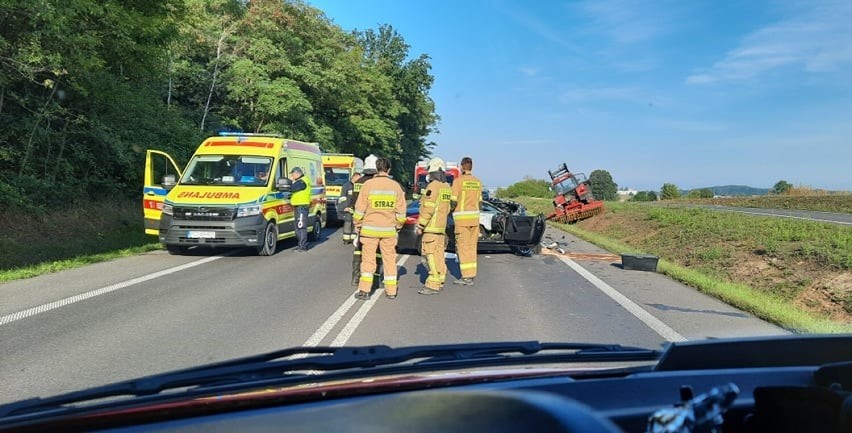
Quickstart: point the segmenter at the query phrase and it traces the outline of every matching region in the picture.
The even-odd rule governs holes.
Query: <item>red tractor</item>
[[[594,199],[589,182],[584,174],[572,174],[564,162],[560,167],[548,173],[552,181],[551,189],[556,194],[553,203],[555,207],[555,211],[548,215],[546,219],[564,223],[571,223],[603,213],[604,209],[604,201]]]

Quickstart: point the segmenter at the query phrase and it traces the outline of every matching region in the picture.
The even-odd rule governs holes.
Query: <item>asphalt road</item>
[[[339,231],[326,229],[326,239],[306,253],[294,253],[292,241],[283,242],[273,257],[257,257],[244,249],[214,256],[209,250],[182,257],[156,252],[0,285],[0,403],[60,393],[131,378],[299,345],[410,345],[505,340],[570,341],[617,343],[658,348],[667,341],[781,333],[785,331],[655,273],[625,270],[608,260],[573,260],[548,254],[526,258],[503,253],[479,254],[480,275],[473,287],[448,286],[443,294],[426,297],[416,293],[426,275],[418,256],[400,256],[400,297],[388,301],[379,291],[367,302],[353,300],[354,287],[350,287],[351,247],[341,244]],[[548,236],[562,243],[569,252],[604,252],[593,246],[550,227]],[[451,255],[447,260],[452,274],[458,276],[458,265]]]
[[[821,222],[825,222],[848,226],[852,226],[852,214],[786,209],[774,209],[741,207],[735,207],[716,205],[687,205],[690,207],[696,207],[714,210],[728,211],[756,215],[778,217]]]

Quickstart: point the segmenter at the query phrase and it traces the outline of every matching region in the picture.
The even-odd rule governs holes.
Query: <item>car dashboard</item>
[[[177,406],[160,405],[158,410],[135,408],[113,411],[102,416],[79,417],[62,423],[30,424],[19,431],[44,431],[49,430],[123,432],[274,432],[486,432],[539,431],[583,433],[600,432],[795,432],[852,432],[852,336],[812,338],[777,338],[701,344],[676,343],[682,350],[668,350],[655,366],[576,370],[551,368],[546,374],[490,375],[485,371],[462,380],[465,375],[438,375],[428,382],[362,380],[359,387],[338,388],[308,387],[287,403],[269,397],[275,393],[271,389],[257,390],[222,406],[228,396],[208,396],[198,411],[181,414]],[[708,398],[720,389],[737,390],[725,404]],[[147,412],[144,418],[132,416]],[[714,425],[701,425],[702,420]],[[654,423],[648,422],[656,414]]]

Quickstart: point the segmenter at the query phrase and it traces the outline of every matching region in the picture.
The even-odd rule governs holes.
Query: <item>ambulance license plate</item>
[[[216,233],[213,231],[188,231],[187,238],[194,239],[214,239]]]

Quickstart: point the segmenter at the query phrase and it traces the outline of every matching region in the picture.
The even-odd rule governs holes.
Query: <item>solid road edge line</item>
[[[587,270],[572,260],[565,257],[560,256],[559,259],[584,278],[632,314],[646,325],[668,341],[675,342],[688,341],[685,337],[680,334],[660,320],[652,315],[637,304],[616,290]]]

